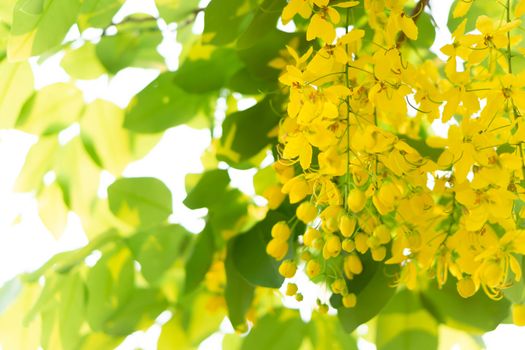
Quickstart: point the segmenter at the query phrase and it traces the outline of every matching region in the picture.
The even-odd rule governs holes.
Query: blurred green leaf
[[[335,316],[325,315],[318,313],[313,313],[311,321],[308,324],[308,335],[314,350],[358,350],[357,342],[354,336],[347,333],[343,330],[342,326]]]
[[[187,58],[174,74],[175,83],[184,90],[189,93],[195,93],[199,94],[219,90],[229,79],[241,65],[240,61],[235,50],[230,48],[217,48],[212,51],[209,57],[205,58],[196,58],[198,59]]]
[[[252,303],[254,296],[255,288],[247,282],[237,270],[234,263],[230,244],[225,262],[226,278],[226,284],[224,297],[225,297],[228,310],[228,316],[234,328],[242,327],[245,325],[246,319],[245,321],[246,314]]]
[[[231,255],[238,272],[249,282],[254,285],[270,288],[279,288],[285,279],[279,274],[278,269],[280,263],[271,257],[266,252],[266,246],[271,238],[271,229],[275,223],[282,220],[286,220],[286,217],[278,212],[270,211],[265,219],[246,232],[238,236],[233,239]]]
[[[269,349],[276,350],[290,350],[299,349],[306,334],[307,326],[301,319],[298,312],[294,310],[283,309],[279,309],[267,314],[261,318],[246,337],[242,343],[241,350],[265,350]]]
[[[56,133],[66,128],[80,119],[84,106],[84,102],[82,92],[72,84],[66,83],[59,83],[47,86],[35,93],[32,98],[26,101],[16,122],[16,127],[21,130],[38,135]]]
[[[95,331],[102,331],[106,329],[106,322],[112,318],[114,313],[121,307],[127,303],[134,290],[134,277],[135,271],[131,253],[128,249],[117,246],[115,249],[103,251],[103,255],[89,271],[87,275],[86,283],[88,294],[86,313],[86,318],[91,328]]]
[[[219,201],[226,191],[230,181],[230,178],[226,170],[215,169],[203,173],[194,187],[190,189],[184,201],[184,205],[191,209],[195,209],[212,206]]]
[[[61,44],[68,31],[72,27],[76,20],[82,3],[80,0],[19,0],[16,4],[14,9],[13,22],[11,30],[11,35],[8,41],[8,56],[11,61],[23,60],[29,57],[41,54]]]
[[[80,13],[78,19],[78,24],[81,31],[89,27],[104,28],[111,24],[113,18],[124,2],[124,0],[84,0],[80,9]]]
[[[349,286],[349,291],[357,295],[357,303],[355,307],[351,308],[346,308],[342,307],[338,308],[338,316],[346,332],[351,332],[360,325],[370,320],[379,313],[396,293],[396,288],[392,288],[392,273],[387,271],[385,265],[372,260],[369,253],[361,257],[364,266],[363,273],[354,277]]]
[[[128,129],[138,132],[145,133],[155,133],[171,127],[186,123],[203,113],[207,115],[211,114],[212,99],[208,96],[189,94],[180,88],[175,83],[175,73],[167,72],[162,74],[137,95],[130,103],[127,110],[124,125]]]
[[[121,70],[128,67],[149,68],[162,68],[164,65],[164,60],[156,50],[162,40],[161,32],[158,29],[153,31],[147,30],[135,29],[133,30],[120,30],[116,35],[110,36],[104,36],[100,42],[96,45],[96,54],[104,68],[111,74],[115,74]]]
[[[74,78],[87,80],[91,79],[95,79],[108,72],[100,62],[96,54],[96,46],[90,42],[86,42],[79,48],[66,50],[65,54],[61,62],[61,64],[67,74]]]
[[[212,0],[205,10],[204,40],[209,44],[218,45],[225,45],[235,41],[242,31],[250,22],[253,16],[249,0]]]
[[[280,117],[274,109],[274,106],[280,106],[277,102],[268,97],[255,105],[245,110],[233,113],[227,116],[223,124],[223,133],[218,151],[218,158],[227,162],[232,166],[236,166],[256,155],[267,146],[272,141],[268,133],[278,125]],[[257,123],[257,128],[252,127],[255,120]]]
[[[61,285],[60,298],[57,304],[59,331],[61,343],[64,349],[78,349],[81,327],[84,322],[86,302],[86,294],[84,282],[79,274],[71,273]]]
[[[438,322],[423,308],[419,299],[419,295],[406,289],[402,289],[393,297],[379,315],[377,320],[376,339],[376,345],[378,350],[395,350],[399,349],[410,350],[417,350],[421,349],[430,350],[437,350],[438,344]]]
[[[26,157],[25,162],[17,178],[14,189],[19,192],[28,192],[38,190],[42,183],[43,177],[53,166],[55,155],[59,147],[58,138],[54,135],[49,136],[41,136],[37,142],[31,147]]]
[[[167,271],[181,258],[190,238],[190,234],[182,227],[178,225],[167,225],[156,228],[149,229],[141,231],[130,237],[127,241],[135,259],[140,263],[142,276],[151,284],[155,284],[159,282]]]
[[[172,212],[172,196],[170,191],[163,182],[155,178],[144,177],[140,178],[122,178],[115,181],[108,189],[109,206],[113,214],[129,224],[133,226],[151,227],[164,222]]]
[[[25,102],[33,93],[33,74],[30,66],[28,62],[12,63],[8,63],[6,60],[0,61],[0,116],[0,128],[13,128],[21,110]]]
[[[497,301],[492,300],[481,291],[479,291],[473,296],[467,299],[461,297],[457,292],[454,281],[450,280],[439,290],[435,282],[430,283],[427,289],[422,292],[422,300],[425,307],[441,322],[449,326],[469,332],[478,334],[495,329],[500,322],[507,317],[510,309],[510,304],[508,300],[504,299]]]
[[[185,265],[185,275],[184,292],[187,294],[195,290],[204,278],[212,263],[215,250],[213,231],[207,225],[204,230],[199,234],[194,244],[188,259]]]
[[[198,11],[199,0],[155,0],[160,16],[167,22],[165,23],[178,22],[187,19],[191,16],[196,15],[196,11]]]

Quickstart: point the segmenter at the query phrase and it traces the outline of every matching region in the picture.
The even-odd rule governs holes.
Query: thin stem
[[[507,33],[507,53],[508,73],[512,75],[512,62],[511,39],[511,35],[509,30]],[[522,144],[518,144],[519,152],[522,163],[522,180],[525,180],[525,161]],[[510,14],[511,4],[511,0],[506,0],[506,19],[507,23],[511,22]],[[513,118],[515,121],[518,116],[514,107],[513,110]]]
[[[349,191],[349,179],[350,153],[349,151],[350,147],[350,98],[347,94],[346,99],[346,116],[347,132],[346,131],[347,138],[346,167],[345,186],[344,201],[344,205],[345,211],[347,208],[347,199]],[[345,79],[346,87],[350,88],[348,73],[349,69],[349,65],[347,63],[345,66]],[[346,8],[346,15],[345,32],[348,33],[349,21],[350,8]],[[345,47],[346,53],[348,53],[348,43]]]

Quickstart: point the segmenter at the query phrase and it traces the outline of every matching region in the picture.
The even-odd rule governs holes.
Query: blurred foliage
[[[369,257],[363,261],[365,272],[353,280],[350,287],[359,300],[356,308],[342,308],[341,299],[333,296],[329,302],[335,311],[324,314],[315,310],[308,321],[301,317],[291,297],[284,307],[279,290],[284,280],[278,271],[279,264],[265,253],[272,225],[294,214],[297,205],[286,201],[274,207],[257,205],[257,200],[233,187],[227,169],[256,169],[255,188],[259,197],[278,182],[278,175],[262,161],[277,154],[276,129],[285,110],[286,91],[278,84],[279,73],[293,59],[286,51],[286,45],[304,53],[305,22],[296,19],[296,33],[286,33],[276,27],[286,0],[213,0],[203,9],[196,0],[156,0],[159,17],[133,13],[114,24],[113,19],[124,0],[1,0],[0,5],[0,128],[20,130],[38,136],[38,141],[31,147],[14,189],[35,194],[42,222],[55,237],[63,235],[69,210],[78,214],[89,242],[80,249],[59,253],[37,270],[13,278],[0,289],[0,343],[4,350],[113,349],[129,335],[157,324],[161,328],[158,349],[196,349],[202,341],[221,329],[225,318],[238,331],[224,336],[223,348],[247,350],[266,349],[357,349],[358,327],[367,323],[370,332],[364,336],[381,350],[408,349],[445,349],[446,344],[462,343],[469,349],[483,348],[478,334],[492,330],[509,316],[510,301],[524,303],[524,285],[515,285],[502,301],[492,301],[479,292],[473,299],[462,299],[448,283],[441,289],[430,283],[418,292],[392,287],[392,272]],[[169,128],[184,124],[210,131],[212,138],[204,173],[187,175],[185,205],[191,209],[207,208],[205,228],[196,235],[169,219],[173,209],[170,189],[157,178],[122,178],[126,165],[147,155]],[[126,109],[106,100],[86,101],[76,82],[114,76],[129,67],[158,69],[159,75],[133,97]],[[30,58],[44,61],[54,55],[61,55],[61,65],[71,79],[35,90]],[[436,35],[432,16],[424,12],[417,22],[420,37],[401,48],[412,61],[436,57],[429,49]],[[170,71],[157,46],[177,27],[177,40],[183,45],[178,69]],[[467,19],[467,29],[472,29],[478,14],[501,15],[495,1],[475,1]],[[351,23],[372,35],[362,3],[352,10]],[[432,159],[440,155],[422,141],[402,135],[411,146]],[[102,171],[110,172],[116,179],[107,189],[107,198],[97,195]],[[64,144],[59,141],[59,132],[78,124],[80,133]],[[204,33],[192,33],[193,24],[198,16],[204,15]],[[236,102],[249,97],[256,104],[240,111]],[[215,115],[220,101],[227,105],[224,121]],[[295,225],[290,243],[304,231],[304,225]],[[50,171],[57,176],[51,184],[43,179]],[[460,21],[451,17],[448,24],[452,31]]]

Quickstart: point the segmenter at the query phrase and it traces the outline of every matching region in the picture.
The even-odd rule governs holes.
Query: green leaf
[[[16,123],[16,127],[21,130],[38,135],[56,133],[66,128],[73,123],[79,120],[84,106],[84,102],[82,92],[72,84],[66,83],[58,83],[46,87],[38,91],[24,105]]]
[[[109,206],[113,214],[125,222],[134,226],[150,227],[164,222],[172,212],[172,196],[170,191],[163,182],[155,178],[143,177],[145,178],[122,178],[115,181],[108,189]]]
[[[86,80],[95,79],[108,72],[100,62],[95,52],[96,46],[90,42],[86,42],[79,48],[66,50],[65,54],[61,62],[61,64],[67,74],[74,78]]]
[[[141,29],[125,30],[121,29],[116,35],[110,36],[104,36],[100,42],[96,45],[96,54],[104,68],[111,74],[115,74],[122,69],[130,67],[147,68],[154,68],[161,69],[164,65],[164,60],[156,50],[162,40],[162,33],[158,30],[139,30]]]
[[[181,21],[195,15],[199,7],[199,0],[155,0],[160,16],[168,23]]]
[[[308,325],[308,334],[314,350],[358,350],[357,343],[355,337],[345,332],[335,316],[325,315],[318,313],[312,313],[312,319]]]
[[[282,309],[277,309],[266,315],[259,320],[244,340],[240,350],[290,350],[299,349],[306,333],[307,328],[301,319],[298,312],[294,310]]]
[[[235,266],[241,275],[249,282],[254,285],[270,288],[279,288],[282,284],[284,280],[277,270],[280,264],[266,253],[266,246],[271,238],[271,229],[276,222],[283,220],[287,220],[285,216],[277,212],[271,211],[264,220],[257,224],[247,232],[238,236],[233,239],[231,255],[232,255]]]
[[[293,40],[297,40],[300,44],[301,34],[292,34],[279,31],[274,27],[267,33],[257,40],[253,40],[250,45],[246,45],[242,46],[238,43],[238,54],[240,58],[245,65],[249,73],[256,79],[264,81],[265,84],[269,86],[268,89],[264,89],[264,85],[262,83],[258,91],[270,91],[278,88],[278,77],[281,71],[270,66],[270,62],[280,55],[280,51]]]
[[[97,190],[99,186],[100,171],[87,155],[81,142],[79,137],[76,137],[58,150],[54,160],[54,170],[56,174],[57,181],[61,188],[63,193],[64,201],[69,208],[74,211],[83,218],[91,216],[92,205],[97,199]]]
[[[268,135],[270,131],[278,125],[280,117],[273,109],[274,105],[278,106],[279,104],[268,97],[255,105],[243,111],[236,112],[228,115],[223,124],[223,133],[217,154],[219,159],[226,161],[232,166],[236,166],[256,155],[271,143],[271,139]],[[257,128],[254,127],[254,120],[257,120]]]
[[[435,283],[431,283],[426,290],[422,291],[422,300],[425,307],[441,322],[449,326],[469,332],[479,334],[490,331],[496,328],[499,323],[507,317],[510,309],[510,304],[508,300],[504,299],[497,301],[492,300],[481,291],[479,291],[473,296],[467,299],[461,297],[457,292],[454,281],[449,280],[440,291]]]
[[[127,110],[124,125],[128,129],[138,132],[145,133],[153,133],[161,131],[171,127],[186,123],[203,113],[207,115],[211,112],[212,101],[216,100],[210,96],[206,96],[189,94],[177,86],[174,81],[175,73],[171,72],[167,72],[162,74],[137,95],[130,103]]]
[[[76,20],[81,4],[81,0],[19,0],[15,6],[13,17],[13,24],[11,30],[11,35],[8,41],[8,56],[11,61],[23,60],[29,57],[41,54],[61,44],[65,36]]]
[[[80,333],[81,327],[84,322],[86,304],[85,303],[86,295],[84,282],[79,274],[75,273],[71,273],[61,284],[60,298],[57,304],[58,308],[58,319],[60,339],[64,349],[77,349],[80,341]]]
[[[134,140],[130,132],[122,127],[124,119],[124,111],[114,104],[103,100],[96,100],[87,106],[81,121],[81,130],[82,140],[86,149],[95,162],[115,176],[119,176],[127,165],[133,160],[133,144],[138,140]]]
[[[114,250],[104,252],[102,257],[88,273],[86,283],[88,294],[86,313],[86,318],[91,328],[95,331],[101,331],[105,329],[106,323],[121,306],[127,303],[134,289],[134,276],[135,272],[131,253],[128,249],[117,247]]]
[[[105,323],[104,331],[109,334],[119,336],[125,336],[130,334],[136,330],[145,330],[150,327],[161,312],[166,309],[167,303],[161,291],[153,288],[151,289],[137,288],[132,291],[125,303],[121,304],[120,306]]]
[[[215,169],[203,173],[196,184],[188,193],[184,201],[183,200],[184,205],[191,209],[195,209],[212,206],[220,201],[222,196],[224,195],[230,182],[230,178],[226,170]]]
[[[104,28],[110,25],[114,16],[120,8],[124,2],[124,0],[84,0],[80,9],[80,13],[78,17],[78,24],[81,30],[85,30],[89,27]]]
[[[360,325],[368,321],[378,314],[395,294],[396,288],[392,288],[392,278],[388,276],[393,276],[392,271],[386,271],[386,265],[374,262],[368,253],[360,258],[362,258],[364,269],[362,274],[355,276],[349,285],[349,291],[356,294],[357,298],[357,305],[353,308],[338,308],[338,316],[346,332],[351,332]]]
[[[3,0],[0,4],[0,22],[9,23],[11,23],[12,18],[15,5],[16,1],[18,0]]]
[[[174,349],[181,350],[193,350],[197,348],[201,342],[215,332],[223,320],[225,316],[221,309],[210,311],[210,298],[212,295],[208,293],[199,293],[191,296],[189,299],[185,298],[185,302],[178,305],[172,318],[167,323],[163,325],[157,346],[159,350],[170,350]]]
[[[241,49],[249,47],[259,43],[264,37],[268,33],[275,30],[278,18],[280,17],[282,10],[286,4],[286,1],[282,0],[264,0],[262,4],[257,9],[251,22],[243,34],[239,38],[237,42],[237,47]]]
[[[57,240],[62,236],[67,224],[69,209],[63,201],[63,193],[57,183],[53,183],[44,187],[38,197],[38,212],[42,222]]]
[[[183,251],[186,247],[190,238],[190,234],[182,227],[178,225],[168,225],[152,229],[141,231],[128,239],[128,244],[136,260],[140,263],[142,276],[151,284],[156,284],[164,275],[182,256]]]
[[[42,182],[43,177],[53,166],[55,155],[59,147],[58,141],[56,136],[42,136],[30,149],[27,155],[23,168],[17,178],[14,190],[20,192],[31,192],[39,189]]]
[[[203,37],[205,42],[215,45],[225,45],[234,41],[242,31],[249,24],[252,17],[250,2],[249,0],[212,0],[205,10],[205,21]]]
[[[376,339],[377,350],[395,350],[399,349],[410,350],[417,350],[421,349],[430,350],[437,350],[438,346],[438,323],[422,306],[418,295],[404,288],[394,296],[379,315],[377,320]]]
[[[37,284],[32,284],[24,287],[16,299],[0,316],[0,344],[3,349],[30,350],[37,349],[40,343],[41,323],[39,318],[28,324],[23,321],[25,316],[28,312],[40,292],[41,286]]]
[[[197,94],[215,91],[223,87],[233,74],[241,67],[241,63],[237,55],[236,51],[230,48],[217,48],[211,52],[210,56],[206,58],[191,59],[191,57],[186,59],[174,74],[176,84],[188,93],[197,93]]]
[[[228,311],[228,316],[234,328],[242,328],[245,324],[245,317],[247,312],[250,307],[254,297],[255,288],[247,282],[237,270],[234,264],[231,252],[231,244],[225,261],[226,281],[226,285],[224,295]]]
[[[185,266],[185,275],[184,292],[187,294],[195,290],[202,281],[203,280],[211,265],[213,260],[213,256],[215,249],[214,237],[212,229],[207,226],[205,228],[198,236]]]
[[[0,116],[0,129],[13,128],[15,124],[24,103],[33,94],[33,76],[30,65],[26,62],[14,63],[9,63],[5,60],[0,62]]]

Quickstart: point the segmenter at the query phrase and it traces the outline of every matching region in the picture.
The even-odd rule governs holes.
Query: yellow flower
[[[271,230],[271,234],[273,238],[282,240],[287,241],[291,235],[291,231],[289,227],[285,221],[281,221],[279,222],[278,222],[274,225],[273,226]]]
[[[313,278],[317,276],[321,271],[321,267],[320,263],[316,260],[312,259],[306,264],[306,274],[311,278]]]
[[[458,280],[457,285],[457,290],[460,295],[464,298],[468,298],[472,296],[476,293],[477,289],[475,284],[471,277],[467,277],[462,279]]]
[[[297,294],[298,288],[296,284],[292,283],[288,283],[287,286],[286,291],[286,295],[288,296],[292,296]]]
[[[346,214],[341,215],[341,216],[339,220],[339,229],[341,233],[344,237],[351,237],[353,234],[355,230],[356,226],[356,219]]]
[[[364,194],[360,189],[354,188],[349,193],[347,199],[347,203],[348,207],[352,212],[357,213],[361,211],[364,207],[366,204],[366,198]]]
[[[291,278],[295,275],[297,268],[296,264],[293,261],[289,260],[285,260],[280,264],[279,268],[279,272],[283,277],[287,278]]]
[[[357,300],[356,296],[354,293],[350,293],[342,297],[343,306],[346,308],[352,308],[356,306]]]
[[[313,221],[317,216],[317,210],[316,206],[309,202],[303,202],[297,207],[296,212],[297,218],[303,222],[307,224]]]
[[[270,240],[266,247],[266,250],[267,254],[271,256],[277,260],[282,260],[286,255],[288,251],[288,242],[285,240],[274,238]]]

